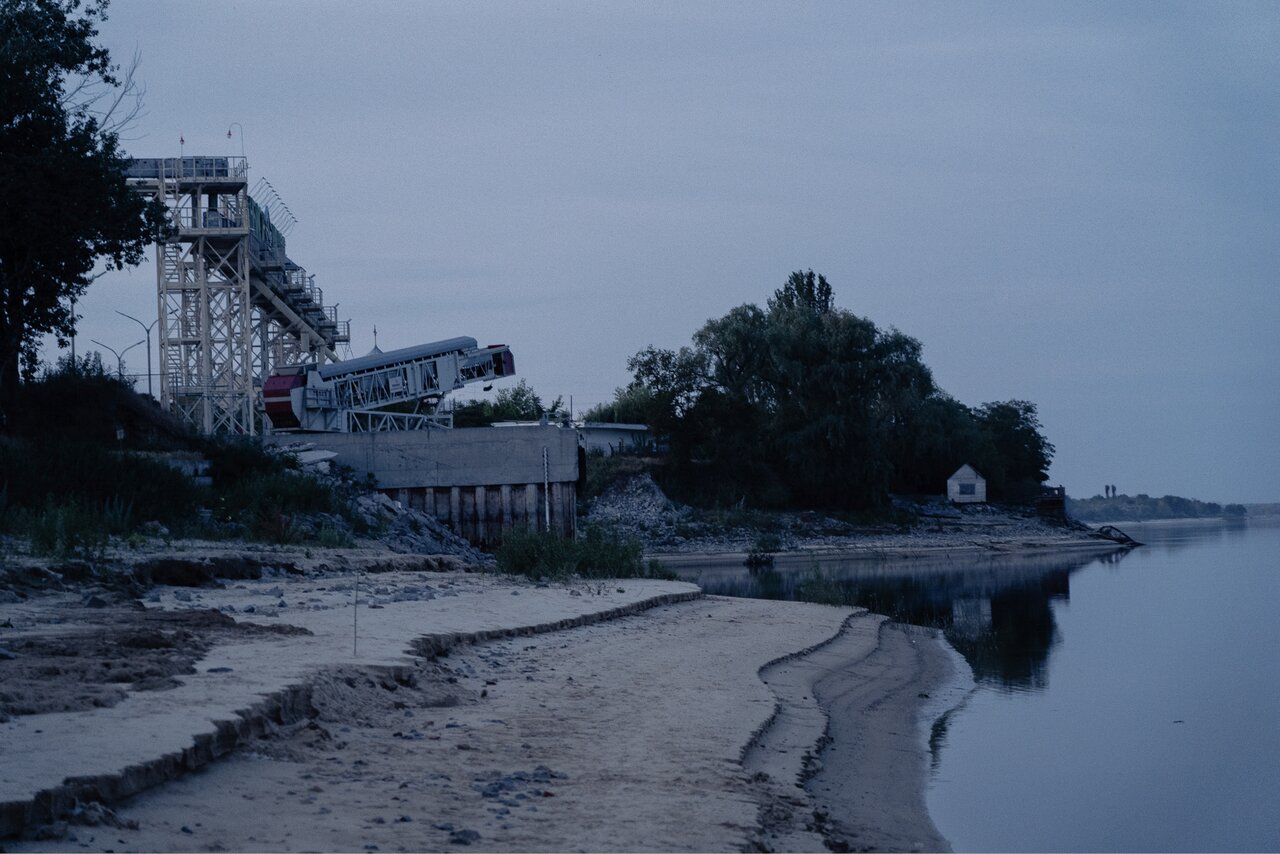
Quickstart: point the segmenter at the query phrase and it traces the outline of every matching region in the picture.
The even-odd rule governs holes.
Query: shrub
[[[105,521],[106,515],[75,501],[64,504],[57,504],[50,498],[42,510],[28,516],[24,526],[30,537],[33,553],[61,558],[93,556],[105,547],[110,532]]]
[[[203,490],[183,475],[163,463],[83,443],[34,444],[17,441],[0,441],[0,485],[5,492],[6,525],[12,533],[25,533],[13,527],[22,517],[28,521],[48,513],[51,507],[78,507],[77,514],[94,514],[99,517],[93,524],[106,528],[111,534],[127,534],[136,522],[154,520],[169,524],[191,515],[202,498]],[[27,510],[27,516],[13,515],[15,510]]]
[[[594,525],[588,527],[583,538],[575,541],[565,540],[553,533],[519,529],[509,532],[495,553],[500,571],[512,574],[524,575],[534,579],[564,578],[574,574],[586,578],[624,578],[641,577],[671,579],[676,577],[655,561],[645,562],[642,544],[637,539],[622,536],[614,529]]]
[[[539,532],[526,528],[513,530],[507,533],[495,553],[499,568],[502,572],[527,576],[536,580],[549,577],[565,577],[572,571],[573,565],[571,554],[572,544],[553,533]]]

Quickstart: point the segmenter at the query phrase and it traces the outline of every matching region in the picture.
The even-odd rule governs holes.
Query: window
[[[976,495],[976,484],[972,483],[959,483],[959,494],[963,496],[972,496]]]

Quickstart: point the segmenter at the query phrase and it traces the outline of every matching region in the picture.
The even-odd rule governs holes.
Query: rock
[[[68,827],[66,822],[62,821],[58,821],[47,825],[43,825],[36,828],[28,834],[31,839],[38,841],[62,840],[66,836]]]
[[[455,830],[450,835],[449,840],[450,844],[469,845],[480,840],[481,837],[479,833],[471,829]]]
[[[2,647],[0,647],[0,660],[12,660],[16,658],[17,654],[10,650]]]
[[[170,530],[164,525],[158,521],[152,520],[141,523],[137,531],[144,536],[162,538],[169,538],[171,534]]]

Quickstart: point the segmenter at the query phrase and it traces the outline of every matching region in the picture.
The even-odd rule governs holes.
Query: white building
[[[617,453],[642,451],[649,447],[651,440],[648,426],[644,424],[578,421],[573,423],[580,439],[581,446],[588,452],[599,450],[607,456]],[[546,423],[538,421],[498,421],[491,425],[496,428],[533,426]]]
[[[639,424],[600,422],[580,422],[578,429],[584,446],[587,451],[600,450],[609,455],[625,451],[637,451],[645,448],[649,441],[649,433],[647,425]]]
[[[948,499],[954,503],[986,503],[986,481],[978,472],[969,465],[965,463],[947,480],[947,491]]]

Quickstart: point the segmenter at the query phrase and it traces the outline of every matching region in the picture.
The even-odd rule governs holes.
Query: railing
[[[208,229],[237,229],[241,227],[241,223],[238,218],[235,218],[220,210],[207,210],[202,212],[202,227]]]
[[[126,168],[126,178],[148,180],[226,179],[247,180],[247,160],[243,157],[222,157],[139,158],[134,158]]]

